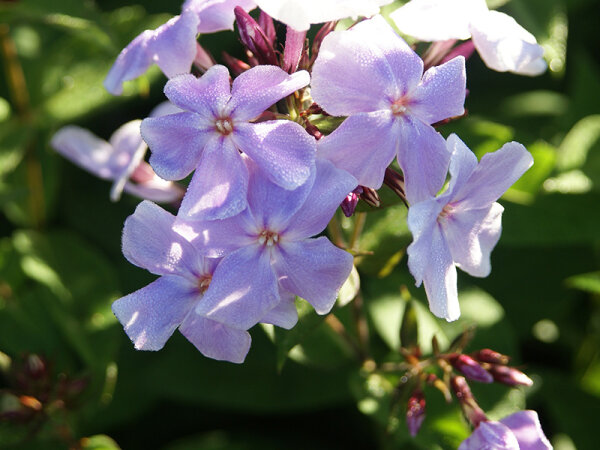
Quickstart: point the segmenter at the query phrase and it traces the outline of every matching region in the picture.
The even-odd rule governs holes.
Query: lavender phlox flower
[[[112,201],[117,201],[120,197],[123,190],[139,197],[161,202],[170,202],[181,198],[183,193],[181,189],[173,183],[159,178],[147,163],[143,161],[147,147],[140,134],[140,120],[134,120],[125,124],[115,131],[108,142],[96,136],[88,130],[74,125],[68,125],[58,130],[52,138],[50,145],[63,156],[84,169],[101,178],[113,181],[110,196]]]
[[[257,123],[249,123],[277,101],[308,84],[309,76],[305,70],[290,75],[276,66],[257,66],[239,75],[230,87],[229,73],[223,65],[212,66],[200,79],[190,74],[170,79],[165,88],[165,93],[172,102],[185,111],[177,114],[145,119],[141,127],[142,135],[152,151],[150,163],[159,176],[171,180],[182,179],[195,170],[179,213],[183,217],[206,220],[221,219],[237,214],[245,208],[248,176],[240,151],[250,157],[271,180],[286,189],[293,190],[305,182],[314,166],[316,142],[298,123],[284,120],[274,120]]]
[[[504,450],[551,450],[552,446],[546,437],[541,427],[537,413],[532,410],[526,410],[517,412],[504,418],[499,421],[482,421],[474,431],[471,436],[461,443],[458,450],[483,450],[487,449]]]
[[[197,53],[196,38],[199,21],[197,14],[187,9],[182,14],[171,19],[166,23],[154,30],[146,30],[139,35],[121,51],[106,77],[104,81],[104,85],[108,92],[114,95],[121,95],[123,82],[134,79],[144,74],[152,64],[157,64],[166,76],[170,78],[176,75],[189,72]]]
[[[196,13],[200,20],[198,26],[197,32],[203,34],[226,30],[233,30],[233,26],[235,18],[234,11],[235,7],[240,7],[248,12],[255,8],[256,4],[254,0],[186,0],[182,7],[182,11],[190,10]]]
[[[466,79],[464,57],[456,58],[440,66],[431,68],[423,74],[423,61],[393,30],[380,15],[360,23],[349,30],[332,32],[325,37],[312,72],[312,94],[315,101],[328,113],[335,116],[349,116],[334,132],[320,140],[318,144],[319,156],[329,159],[338,167],[346,170],[356,177],[361,185],[377,189],[382,185],[386,168],[396,156],[404,174],[407,202],[415,203],[435,195],[444,183],[450,156],[443,138],[431,125],[444,119],[463,114]]]
[[[476,157],[455,134],[451,134],[446,143],[452,154],[449,171],[452,177],[446,190],[439,196],[410,206],[408,214],[408,225],[414,240],[407,250],[409,268],[418,285],[424,283],[431,311],[437,316],[452,321],[460,316],[456,282],[456,266],[473,276],[484,277],[491,272],[490,253],[500,238],[503,207],[495,201],[533,164],[533,159],[522,144],[514,142],[507,143],[498,151],[484,155],[478,164]]]
[[[346,172],[336,168],[328,161],[318,160],[310,179],[294,191],[288,191],[271,182],[251,160],[246,159],[249,170],[248,208],[238,215],[224,220],[200,222],[182,222],[176,225],[196,234],[199,249],[210,257],[224,257],[215,272],[211,289],[196,308],[198,314],[241,329],[249,328],[262,319],[266,312],[280,305],[281,300],[278,285],[312,304],[318,314],[326,314],[331,310],[340,288],[351,272],[354,258],[347,252],[336,247],[326,237],[310,238],[324,229],[342,200],[356,185],[356,180]]]
[[[439,41],[451,39],[465,39],[472,38],[473,43],[486,65],[491,69],[502,72],[506,71],[526,75],[538,75],[544,72],[547,66],[543,58],[544,50],[537,42],[534,36],[523,28],[509,15],[496,11],[490,11],[487,6],[485,0],[412,0],[389,15],[401,32],[424,41]]]
[[[276,20],[282,22],[298,31],[304,31],[309,29],[311,24],[314,24],[337,20],[349,17],[357,18],[359,16],[369,17],[379,13],[379,7],[390,3],[394,0],[256,0],[256,4],[264,11]]]

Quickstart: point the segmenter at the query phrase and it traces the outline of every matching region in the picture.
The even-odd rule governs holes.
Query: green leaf
[[[594,272],[572,276],[565,280],[565,284],[569,287],[577,289],[595,294],[600,294],[600,272]]]
[[[0,179],[1,179],[16,168],[22,160],[25,154],[27,147],[32,140],[33,136],[33,131],[31,126],[21,123],[16,120],[13,120],[2,126],[0,133]]]
[[[80,440],[82,450],[120,450],[120,448],[116,442],[113,439],[106,435],[93,435],[95,436],[87,437]]]
[[[418,336],[418,322],[416,309],[412,300],[407,300],[400,329],[400,344],[407,349],[416,347],[419,345]]]
[[[557,167],[560,171],[565,171],[582,168],[591,150],[600,138],[600,115],[592,115],[584,118],[577,122],[571,129],[564,138],[558,150]]]

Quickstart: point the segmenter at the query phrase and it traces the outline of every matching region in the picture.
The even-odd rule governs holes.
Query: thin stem
[[[359,347],[354,340],[347,331],[345,327],[341,321],[333,314],[328,314],[325,319],[325,323],[337,334],[339,335],[350,348],[358,359],[363,362],[364,357]]]
[[[364,228],[367,216],[365,212],[359,212],[355,214],[355,221],[354,226],[349,245],[349,249],[354,250],[358,250],[358,244],[360,236]]]
[[[363,359],[369,359],[369,329],[364,310],[364,304],[361,291],[359,291],[352,303],[352,307],[353,317],[356,325],[356,329],[359,340],[361,354],[363,355]]]
[[[341,248],[347,248],[342,232],[341,226],[336,212],[328,224],[327,228],[330,235],[331,239],[335,245]]]

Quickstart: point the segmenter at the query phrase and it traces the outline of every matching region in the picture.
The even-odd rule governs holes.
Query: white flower
[[[491,69],[502,72],[506,71],[524,75],[538,75],[544,72],[547,66],[543,58],[543,49],[537,42],[534,36],[518,24],[512,17],[497,11],[490,11],[487,7],[485,0],[412,0],[394,12],[390,16],[400,31],[423,41],[438,41],[452,39],[465,39],[472,38],[473,43],[485,64]]]

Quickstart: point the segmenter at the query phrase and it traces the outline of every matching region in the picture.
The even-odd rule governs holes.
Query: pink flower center
[[[224,118],[220,118],[216,120],[215,125],[215,129],[220,133],[225,136],[229,135],[233,130],[233,121],[228,117]]]
[[[198,289],[201,294],[204,294],[209,287],[212,280],[212,275],[204,275],[198,279]]]
[[[455,210],[455,206],[449,203],[444,206],[438,217],[438,220],[446,220],[450,218],[454,212]]]
[[[279,239],[279,234],[269,230],[264,230],[260,235],[258,239],[259,243],[268,247],[271,247],[278,243]]]
[[[407,110],[407,106],[409,102],[407,98],[403,97],[393,102],[390,108],[393,114],[397,116],[399,116],[405,114]]]

